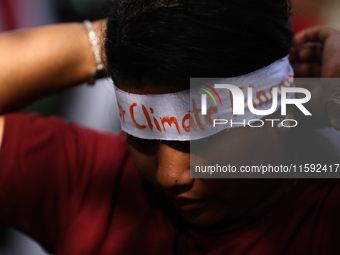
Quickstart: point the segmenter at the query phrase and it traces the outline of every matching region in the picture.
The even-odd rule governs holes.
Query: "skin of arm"
[[[89,40],[87,32],[83,24],[79,23],[71,23],[67,24],[52,25],[29,30],[21,30],[0,34],[0,68],[1,72],[0,79],[0,112],[3,113],[9,110],[17,109],[41,97],[86,81],[92,68],[96,66],[96,64]],[[104,31],[101,27],[101,22],[95,22],[94,26],[98,34]]]
[[[0,113],[21,108],[31,102],[47,95],[87,81],[91,70],[96,66],[94,55],[91,49],[87,31],[82,23],[69,23],[65,24],[52,25],[26,30],[18,30],[0,34],[0,68],[1,72],[0,77]],[[101,43],[103,42],[106,21],[102,20],[92,23]],[[0,149],[4,128],[4,117],[0,115]]]

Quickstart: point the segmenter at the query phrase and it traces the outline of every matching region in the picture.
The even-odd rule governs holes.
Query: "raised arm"
[[[0,34],[0,113],[19,108],[37,99],[47,95],[86,81],[89,77],[90,71],[97,65],[91,47],[86,29],[82,23],[70,23],[68,24],[53,25],[27,30],[21,30]],[[92,23],[99,38],[103,38],[105,27],[105,20]],[[0,115],[0,147],[1,143],[4,123],[3,117]]]
[[[86,30],[83,24],[79,23],[73,23],[69,24],[53,25],[34,29],[17,31],[1,34],[0,39],[0,112],[15,109],[44,95],[55,92],[87,80],[91,70],[96,64]],[[103,30],[99,21],[93,24],[99,35]]]

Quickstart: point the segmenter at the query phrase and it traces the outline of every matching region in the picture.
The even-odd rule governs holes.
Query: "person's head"
[[[190,77],[233,77],[249,73],[267,66],[288,54],[293,36],[288,20],[290,7],[286,0],[195,0],[191,1],[179,0],[115,0],[107,24],[105,51],[107,59],[107,69],[113,80],[120,89],[137,94],[163,94],[188,89]],[[245,216],[250,208],[255,208],[253,214],[287,187],[279,180],[226,180],[190,179],[190,162],[188,142],[178,142],[140,139],[128,136],[129,150],[137,168],[144,177],[172,201],[186,220],[194,225],[209,226],[225,221],[237,220],[240,216]],[[238,128],[216,135],[224,144],[219,158],[227,159],[229,164],[238,166],[282,162],[284,155],[282,148],[284,130],[268,127],[260,129]],[[193,199],[203,199],[209,202],[199,209],[192,209],[183,201],[182,197]],[[206,159],[216,162],[216,155],[197,156],[199,164],[207,164]],[[274,196],[267,195],[273,191]]]
[[[164,84],[178,90],[189,88],[189,77],[233,77],[248,73],[266,66],[288,54],[293,36],[288,20],[290,7],[286,0],[191,0],[117,0],[113,2],[113,7],[107,23],[107,38],[105,47],[108,71],[117,86],[122,87],[131,86],[138,89],[145,84]]]

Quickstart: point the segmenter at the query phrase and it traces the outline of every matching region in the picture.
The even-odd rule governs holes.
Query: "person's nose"
[[[159,144],[159,148],[157,153],[158,163],[156,178],[158,183],[162,188],[167,189],[182,186],[187,186],[193,183],[194,179],[190,178],[190,153],[185,151],[180,150],[170,144],[169,144],[163,142]]]

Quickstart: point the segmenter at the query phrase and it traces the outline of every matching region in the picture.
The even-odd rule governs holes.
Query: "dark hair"
[[[291,28],[288,22],[290,13],[290,3],[285,0],[115,0],[108,18],[105,47],[107,59],[107,68],[115,83],[137,87],[147,82],[173,84],[175,89],[182,89],[189,88],[189,77],[233,77],[248,73],[266,66],[288,54],[293,35]]]

